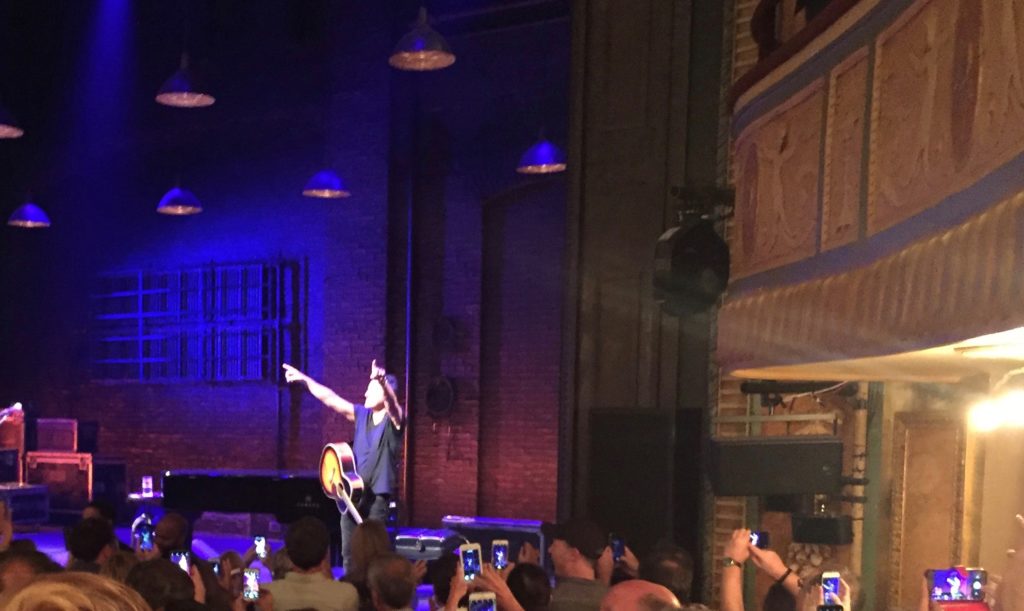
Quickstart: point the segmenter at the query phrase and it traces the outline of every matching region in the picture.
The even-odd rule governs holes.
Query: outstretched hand
[[[300,382],[305,382],[307,378],[305,374],[293,366],[287,363],[282,363],[282,367],[285,372],[285,379],[287,383]]]
[[[372,380],[378,380],[383,379],[386,375],[386,370],[382,367],[378,366],[375,358],[371,363],[370,378]]]

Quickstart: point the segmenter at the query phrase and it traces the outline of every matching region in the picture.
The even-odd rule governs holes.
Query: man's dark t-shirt
[[[354,416],[355,430],[353,448],[358,472],[367,487],[377,495],[392,494],[397,479],[396,454],[402,438],[401,432],[386,413],[380,423],[375,425],[372,420],[374,411],[358,403],[354,407]]]

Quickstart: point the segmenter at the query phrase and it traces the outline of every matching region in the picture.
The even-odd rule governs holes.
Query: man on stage
[[[386,520],[389,502],[397,483],[396,456],[401,443],[405,414],[395,395],[397,379],[377,366],[375,359],[371,365],[370,380],[366,390],[364,404],[354,404],[287,363],[282,364],[287,383],[303,382],[314,397],[355,424],[353,447],[357,470],[366,487],[357,508],[363,519]],[[339,503],[341,513],[342,552],[345,568],[350,568],[351,548],[351,535],[357,523]]]

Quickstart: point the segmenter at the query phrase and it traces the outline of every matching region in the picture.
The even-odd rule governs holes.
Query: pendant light
[[[520,158],[516,171],[522,174],[546,174],[562,172],[566,170],[566,158],[560,148],[550,141],[545,139],[542,132],[537,142],[527,149]]]
[[[181,216],[188,215],[193,215],[202,212],[202,206],[197,197],[190,191],[176,186],[164,194],[157,206],[156,211],[161,214]]]
[[[307,182],[302,191],[303,196],[318,198],[345,198],[351,195],[340,176],[332,170],[328,169],[324,169],[313,175]]]
[[[24,133],[12,115],[4,106],[0,105],[0,139],[9,139],[20,138]]]
[[[32,229],[49,227],[51,223],[45,212],[35,204],[29,201],[16,209],[9,218],[7,223],[9,226]]]
[[[428,71],[439,70],[452,65],[456,59],[444,38],[429,25],[427,12],[425,7],[421,7],[417,20],[410,31],[398,41],[389,59],[389,64],[396,69],[407,71]]]
[[[192,108],[209,106],[215,103],[215,97],[210,94],[194,71],[190,69],[188,53],[182,52],[180,68],[166,80],[158,91],[155,99],[158,103],[168,106],[183,108]]]

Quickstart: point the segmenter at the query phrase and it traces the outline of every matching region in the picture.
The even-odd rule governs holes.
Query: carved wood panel
[[[860,207],[864,143],[865,113],[867,106],[867,84],[868,72],[867,49],[862,49],[833,71],[829,91],[828,111],[826,129],[823,205],[821,236],[821,249],[826,250],[855,241],[858,237],[860,226]]]

